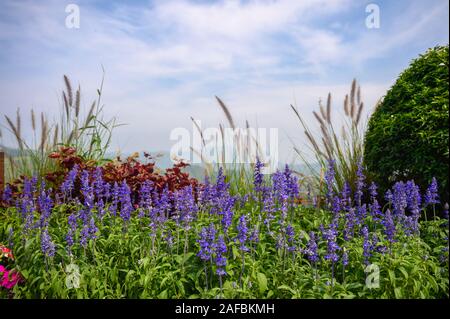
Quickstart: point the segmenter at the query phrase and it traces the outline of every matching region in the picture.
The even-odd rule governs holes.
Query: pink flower
[[[3,265],[0,265],[0,286],[1,286],[7,289],[12,289],[21,279],[20,275],[16,272],[7,270]]]

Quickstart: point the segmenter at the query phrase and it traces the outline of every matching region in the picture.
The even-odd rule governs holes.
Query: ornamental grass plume
[[[294,150],[311,173],[312,181],[325,197],[327,189],[323,188],[323,172],[329,171],[329,164],[330,160],[335,160],[334,169],[336,173],[335,180],[333,186],[336,193],[341,192],[344,182],[349,182],[353,190],[355,190],[357,181],[357,165],[363,155],[364,147],[364,138],[365,124],[362,120],[362,113],[364,108],[364,104],[361,100],[360,88],[355,79],[351,85],[350,93],[345,96],[343,105],[344,115],[336,121],[332,120],[332,108],[331,94],[328,95],[326,103],[326,111],[320,100],[319,103],[320,112],[313,111],[313,115],[317,121],[319,136],[315,134],[309,123],[303,116],[297,108],[292,105],[290,106],[299,120],[307,139],[307,149],[312,152],[302,152],[300,147],[294,146]],[[312,154],[312,159],[308,153]],[[327,198],[331,199],[332,195]],[[318,204],[320,207],[320,200]]]

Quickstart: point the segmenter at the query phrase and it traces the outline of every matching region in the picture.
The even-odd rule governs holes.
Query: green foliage
[[[441,185],[441,196],[448,201],[449,187],[448,183],[449,165],[449,72],[449,46],[432,48],[412,62],[408,69],[403,72],[381,102],[370,119],[365,138],[365,164],[372,178],[385,190],[396,179],[412,179],[424,189],[434,176]]]
[[[187,233],[172,221],[167,222],[163,229],[158,229],[155,237],[150,236],[149,219],[132,218],[124,233],[122,219],[107,214],[102,221],[97,220],[98,239],[90,240],[85,250],[79,243],[80,233],[77,237],[70,256],[66,248],[65,237],[67,233],[67,214],[80,208],[73,205],[62,205],[54,208],[48,229],[49,233],[56,245],[56,255],[47,259],[41,251],[39,228],[24,239],[21,218],[14,207],[3,210],[0,216],[0,243],[13,242],[13,250],[16,260],[15,269],[21,273],[25,280],[23,284],[15,286],[12,292],[15,298],[279,298],[437,298],[448,297],[448,251],[443,262],[442,253],[447,245],[448,232],[447,221],[439,219],[421,224],[421,236],[408,236],[400,234],[388,253],[373,252],[370,262],[378,265],[380,273],[379,288],[367,288],[366,283],[367,274],[362,255],[363,239],[357,236],[346,242],[339,233],[338,242],[349,254],[349,263],[344,269],[341,263],[335,265],[333,282],[330,263],[323,258],[314,266],[302,255],[276,249],[276,236],[270,234],[258,217],[260,213],[254,203],[250,202],[236,210],[234,226],[242,213],[249,214],[249,221],[261,229],[260,242],[242,257],[239,251],[239,244],[233,240],[237,235],[236,227],[232,227],[228,243],[227,266],[221,291],[215,266],[208,264],[208,288],[205,287],[205,264],[196,256],[199,250],[198,235],[201,228],[212,223],[220,223],[220,217],[203,211]],[[290,212],[296,221],[293,225],[299,247],[305,249],[310,230],[317,231],[319,225],[330,223],[332,216],[326,211],[297,206]],[[380,240],[379,245],[389,246],[381,228],[369,218],[367,222],[372,234],[376,234]],[[69,264],[79,268],[79,288],[69,288],[66,283],[73,274]],[[327,242],[318,237],[319,256],[326,255]],[[173,246],[168,245],[165,234],[170,228],[174,238]],[[273,223],[271,230],[275,233],[280,231],[278,223]],[[246,264],[240,285],[240,278],[242,263]],[[7,297],[7,292],[0,289],[0,297]],[[13,237],[9,239],[10,227],[14,229]],[[187,239],[187,250],[183,249]]]

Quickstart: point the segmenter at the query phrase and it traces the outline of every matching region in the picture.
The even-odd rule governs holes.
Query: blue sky
[[[126,126],[117,129],[111,149],[126,152],[138,150],[168,150],[174,142],[169,140],[170,130],[176,127],[192,128],[190,116],[202,120],[203,126],[214,126],[223,121],[223,116],[214,99],[214,95],[221,96],[241,125],[247,119],[254,125],[279,128],[281,160],[289,160],[293,155],[288,135],[302,147],[305,138],[288,105],[295,102],[307,119],[317,106],[317,101],[332,92],[335,105],[339,110],[353,77],[361,84],[363,98],[369,110],[394,82],[399,73],[419,54],[438,44],[449,44],[449,1],[439,0],[351,1],[347,0],[225,1],[20,1],[0,0],[0,106],[2,114],[13,115],[18,106],[27,115],[30,108],[56,115],[59,108],[59,91],[63,88],[62,75],[67,74],[75,84],[81,84],[83,103],[89,106],[102,77],[101,64],[106,70],[104,101],[108,115],[116,115]],[[380,29],[369,29],[365,26],[366,6],[370,2],[380,6]],[[80,29],[67,29],[65,6],[72,2],[80,7]]]

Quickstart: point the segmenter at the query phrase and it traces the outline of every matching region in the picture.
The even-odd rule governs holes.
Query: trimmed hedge
[[[394,180],[405,179],[412,179],[424,189],[434,176],[439,180],[442,201],[448,201],[449,193],[448,175],[449,171],[449,69],[449,45],[434,47],[413,61],[410,65],[399,77],[370,118],[365,138],[365,163],[371,177],[385,190]]]

